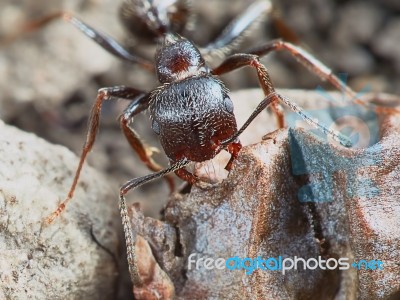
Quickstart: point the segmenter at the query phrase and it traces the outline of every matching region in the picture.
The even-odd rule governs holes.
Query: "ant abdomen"
[[[230,137],[237,132],[237,127],[235,117],[233,113],[233,105],[228,95],[228,92],[223,83],[212,75],[203,75],[205,76],[193,77],[173,83],[165,85],[155,91],[150,102],[150,112],[153,130],[159,135],[161,144],[163,147],[167,156],[173,161],[185,157],[192,161],[201,162],[212,158],[222,150],[221,142]]]
[[[189,1],[185,0],[160,1],[154,2],[150,5],[145,5],[149,2],[144,2],[141,0],[125,0],[120,9],[120,17],[125,28],[135,36],[140,38],[141,41],[153,42],[155,40],[160,37],[165,29],[169,32],[182,33],[191,17]]]

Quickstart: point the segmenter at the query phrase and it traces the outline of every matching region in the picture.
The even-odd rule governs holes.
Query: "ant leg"
[[[276,92],[272,92],[262,100],[247,120],[237,132],[231,137],[221,142],[221,146],[226,146],[229,152],[229,148],[230,144],[235,144],[235,142],[238,138],[243,132],[260,113],[276,100],[276,96],[277,96]]]
[[[232,155],[228,163],[225,168],[228,171],[230,171],[232,167],[233,161],[237,158],[242,146],[238,139],[240,135],[251,123],[260,113],[270,105],[273,104],[277,95],[274,91],[262,100],[250,116],[241,128],[231,137],[223,141],[222,141],[221,145],[226,147],[226,150]]]
[[[155,162],[152,158],[153,149],[143,143],[139,136],[129,125],[135,115],[147,109],[149,102],[149,94],[142,94],[125,109],[123,113],[119,118],[121,128],[126,138],[133,150],[137,153],[139,157],[146,166],[151,170],[156,172],[162,169],[160,165]],[[167,180],[171,194],[175,188],[173,176],[167,175],[164,178]]]
[[[242,145],[239,140],[238,142],[233,142],[229,144],[226,148],[227,151],[231,154],[231,158],[230,159],[225,167],[226,170],[229,171],[232,169],[232,166],[235,159],[237,158],[240,151],[242,147]]]
[[[246,54],[235,54],[226,59],[222,64],[211,72],[215,75],[220,75],[251,64],[254,63],[253,60],[258,62],[258,57],[254,55]],[[278,101],[274,101],[271,106],[271,107],[277,118],[278,128],[284,128],[285,126],[284,116],[283,109]],[[275,91],[272,82],[269,77],[265,79],[261,78],[259,72],[259,78],[260,84],[264,92],[265,97],[266,96]]]
[[[155,69],[152,63],[146,59],[141,57],[136,54],[132,54],[112,38],[109,36],[96,30],[71,14],[67,12],[58,12],[27,24],[22,29],[22,30],[7,38],[1,43],[3,45],[8,44],[24,34],[35,31],[45,26],[54,20],[61,19],[71,24],[80,31],[99,45],[104,49],[113,55],[125,60],[138,64],[151,71]]]
[[[276,101],[274,102],[273,102],[271,106],[272,110],[274,113],[277,119],[277,122],[278,128],[284,128],[285,126],[285,121],[283,107]]]
[[[317,119],[313,118],[307,114],[298,106],[289,99],[276,93],[266,67],[259,62],[258,56],[249,54],[236,54],[229,57],[218,67],[212,71],[212,74],[219,75],[246,66],[250,66],[256,69],[260,84],[265,94],[268,96],[273,93],[275,100],[282,102],[299,115],[310,125],[319,129],[323,132],[342,144],[347,147],[351,146],[349,139],[338,132],[330,129],[323,124],[320,123]]]
[[[169,167],[156,173],[151,174],[138,178],[133,179],[124,184],[120,189],[119,202],[120,211],[124,232],[126,242],[127,252],[127,256],[129,268],[131,279],[134,285],[139,286],[143,283],[142,282],[137,267],[137,261],[135,248],[136,236],[135,232],[133,232],[131,222],[129,216],[125,199],[125,195],[130,191],[148,182],[161,177],[170,173],[178,170],[188,165],[190,161],[186,159],[182,159]]]
[[[240,43],[244,35],[251,29],[252,25],[254,25],[265,15],[271,13],[272,9],[272,5],[271,1],[258,1],[249,6],[247,10],[232,21],[215,40],[200,50],[205,57],[210,56],[217,55],[223,58],[230,54],[233,49],[237,47]]]
[[[324,81],[328,81],[337,89],[346,93],[351,102],[367,107],[373,107],[378,112],[393,112],[398,110],[391,108],[377,107],[377,106],[358,99],[356,93],[336,76],[330,69],[305,50],[291,43],[280,40],[274,40],[263,45],[253,48],[251,48],[243,52],[249,54],[256,55],[259,57],[265,56],[271,52],[278,51],[287,51],[300,63],[313,73],[319,77]]]
[[[62,212],[65,208],[67,204],[73,196],[80,174],[82,168],[87,155],[90,151],[95,141],[96,135],[98,131],[101,109],[104,100],[108,100],[113,97],[120,98],[133,98],[139,95],[143,94],[143,92],[135,89],[121,86],[106,88],[99,89],[96,100],[92,108],[88,124],[88,130],[86,139],[81,155],[78,167],[76,171],[74,179],[69,191],[67,197],[50,216],[46,218],[46,223],[52,223]]]
[[[182,168],[175,171],[175,174],[184,181],[188,182],[191,185],[193,185],[199,180],[198,177],[193,174],[184,168]]]

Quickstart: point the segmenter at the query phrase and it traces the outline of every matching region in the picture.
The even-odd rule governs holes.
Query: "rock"
[[[33,103],[39,111],[45,110],[51,107],[56,107],[78,89],[90,85],[91,77],[108,71],[115,60],[109,54],[87,38],[72,26],[60,20],[57,20],[38,31],[21,37],[10,44],[0,46],[2,53],[0,64],[0,73],[5,80],[0,80],[0,87],[3,93],[0,109],[0,118],[8,119],[20,111],[25,104]],[[108,13],[116,13],[117,8],[112,0],[102,5],[94,3],[86,6],[80,1],[62,1],[56,3],[49,1],[42,1],[41,6],[36,3],[33,7],[28,1],[20,1],[19,5],[8,1],[1,4],[1,18],[4,23],[0,32],[4,36],[15,34],[25,23],[57,11],[64,10],[73,11],[88,22],[93,22],[93,16],[97,19],[108,19]],[[118,35],[122,29],[115,26],[119,22],[113,22],[105,27],[113,34]]]
[[[377,32],[381,25],[384,18],[383,9],[382,11],[377,3],[370,2],[353,1],[355,2],[350,2],[338,9],[338,18],[336,21],[337,26],[331,28],[334,41],[337,45],[346,46],[352,45],[359,43],[369,43],[371,38],[377,35]]]
[[[106,179],[90,167],[85,166],[75,195],[61,216],[48,226],[44,220],[66,195],[72,180],[78,161],[75,155],[63,147],[50,144],[32,134],[25,133],[0,121],[0,271],[0,299],[110,299],[116,294],[117,266],[113,257],[101,247],[107,248],[114,256],[118,254],[120,223],[117,207],[117,192],[111,188]]]
[[[137,249],[139,250],[138,256],[142,258],[138,262],[138,269],[141,277],[145,283],[145,287],[141,288],[139,287],[135,288],[134,293],[135,299],[144,299],[148,300],[165,299],[172,299],[175,293],[174,286],[172,282],[168,276],[160,267],[157,263],[152,253],[151,248],[149,244],[145,239],[138,235],[137,245]]]
[[[176,299],[214,299],[227,298],[232,299],[253,298],[298,299],[316,298],[321,299],[395,299],[400,293],[400,223],[400,206],[398,200],[400,188],[400,163],[398,159],[400,152],[400,123],[397,115],[378,116],[362,109],[356,113],[350,105],[326,109],[327,101],[321,102],[322,95],[292,91],[292,95],[315,109],[313,113],[323,119],[329,116],[344,130],[343,119],[354,120],[360,117],[360,123],[347,123],[352,126],[351,137],[357,146],[364,145],[368,146],[346,149],[302,129],[280,129],[266,136],[263,141],[243,148],[227,178],[217,183],[202,183],[192,187],[190,193],[184,192],[173,195],[165,209],[163,222],[143,216],[136,206],[132,210],[132,223],[140,238],[144,238],[153,248],[151,255],[174,283]],[[321,260],[324,268],[304,269],[300,261],[298,270],[272,270],[282,260],[296,257],[309,260],[311,267]],[[268,263],[270,271],[254,267],[255,261],[242,266],[242,270],[229,270],[223,266],[228,258],[230,267],[238,266],[239,259],[247,257],[258,260],[271,258]],[[339,258],[347,258],[348,268],[343,270],[338,269]],[[154,292],[154,284],[151,280],[139,288],[141,292],[147,288]],[[339,101],[341,94],[324,94],[333,101]],[[378,119],[380,126],[380,138],[376,139]],[[248,92],[248,100],[259,97]],[[139,252],[143,253],[142,246],[138,243]],[[219,258],[224,259],[219,270]],[[390,99],[382,95],[376,98]],[[365,134],[367,127],[369,135]]]
[[[275,3],[281,13],[282,18],[298,35],[303,46],[328,66],[336,73],[347,73],[350,81],[361,77],[373,77],[385,74],[385,81],[387,85],[385,92],[399,94],[399,84],[400,76],[398,59],[399,39],[399,20],[398,13],[400,4],[397,0],[371,1],[345,1],[307,0],[296,2],[288,0],[282,0]],[[294,84],[302,88],[312,88],[319,83],[312,78],[305,77],[304,69],[298,68],[294,64],[290,64],[289,70],[292,76],[297,79]],[[288,87],[281,85],[285,77],[279,81],[281,87]],[[285,59],[278,58],[280,62]]]

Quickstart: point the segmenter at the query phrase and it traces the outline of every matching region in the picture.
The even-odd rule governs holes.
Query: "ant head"
[[[188,40],[176,34],[167,33],[162,44],[157,51],[156,56],[156,69],[158,78],[161,83],[168,83],[209,72],[204,60],[196,46]]]

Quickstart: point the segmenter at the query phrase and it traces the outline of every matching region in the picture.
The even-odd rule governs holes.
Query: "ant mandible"
[[[165,176],[173,191],[173,182],[169,173],[175,172],[177,176],[191,184],[195,184],[198,178],[184,168],[191,162],[202,162],[213,158],[222,150],[229,152],[231,157],[225,168],[229,171],[242,146],[238,138],[259,113],[270,105],[277,116],[279,126],[284,127],[284,118],[278,103],[285,104],[309,123],[345,146],[351,146],[349,140],[338,132],[331,130],[307,114],[288,98],[276,92],[266,68],[258,59],[274,51],[286,51],[309,70],[325,81],[329,81],[335,87],[345,92],[356,104],[367,105],[356,97],[354,92],[342,82],[324,65],[304,50],[288,42],[280,40],[274,40],[238,54],[228,55],[237,45],[240,39],[256,20],[271,12],[272,6],[269,0],[258,1],[254,3],[228,25],[215,41],[201,49],[188,39],[178,34],[186,22],[188,10],[187,1],[181,0],[169,1],[167,6],[147,0],[129,0],[124,2],[121,15],[125,25],[133,32],[138,28],[145,28],[147,36],[152,35],[160,40],[155,56],[155,63],[127,50],[112,38],[94,29],[70,13],[62,12],[54,14],[32,24],[26,31],[37,29],[55,19],[61,18],[71,24],[110,53],[126,61],[137,64],[148,70],[155,71],[161,86],[149,92],[130,87],[119,86],[100,89],[90,114],[87,136],[73,182],[67,197],[46,220],[49,224],[64,210],[68,201],[73,197],[83,164],[94,143],[99,126],[101,108],[104,101],[116,98],[122,98],[132,101],[119,118],[121,128],[130,145],[149,169],[156,173],[128,181],[120,188],[119,199],[120,211],[125,235],[130,275],[134,286],[142,285],[137,269],[135,249],[135,234],[132,229],[124,196],[131,190],[147,182]],[[228,90],[218,76],[246,66],[254,68],[265,97],[260,103],[242,127],[238,130]],[[159,137],[162,146],[170,162],[170,167],[163,169],[152,159],[152,152],[129,126],[135,116],[146,109],[149,110],[153,130]],[[217,67],[212,69],[205,62],[204,55],[210,56],[217,53],[226,59]]]

